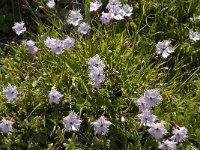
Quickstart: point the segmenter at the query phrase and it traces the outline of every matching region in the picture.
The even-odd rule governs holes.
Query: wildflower
[[[121,116],[121,123],[124,123],[125,121],[125,120],[124,116]]]
[[[145,90],[144,95],[145,100],[147,105],[149,106],[147,107],[153,107],[161,103],[162,102],[162,98],[159,92],[159,90],[155,89],[148,89],[150,90]]]
[[[58,38],[56,39],[50,38],[48,37],[45,41],[45,45],[52,50],[52,52],[56,53],[57,54],[61,53],[61,52],[63,49],[64,48],[63,41]]]
[[[109,13],[105,13],[103,11],[100,19],[103,23],[109,23],[111,19],[111,14]]]
[[[116,7],[122,6],[121,2],[118,0],[109,0],[109,2],[106,7],[106,8],[110,10],[111,8]]]
[[[12,126],[13,124],[13,122],[5,119],[4,117],[1,121],[0,126],[2,132],[4,133],[13,132]]]
[[[128,17],[132,15],[133,8],[127,4],[123,5],[122,9],[124,12],[124,16],[127,16]]]
[[[26,45],[30,47],[35,45],[35,42],[31,40],[29,40],[25,43],[28,44]]]
[[[183,127],[178,127],[178,129],[174,129],[173,131],[173,135],[170,139],[176,142],[183,142],[187,136],[188,131],[187,128]]]
[[[105,66],[103,62],[101,60],[99,56],[100,55],[97,55],[91,58],[89,58],[88,63],[89,66],[88,67],[90,71],[89,76],[92,79],[93,83],[93,87],[97,89],[99,88],[101,83],[102,83],[105,78],[105,75],[103,70]]]
[[[158,42],[156,46],[156,50],[157,54],[161,54],[163,58],[167,58],[172,52],[173,54],[173,49],[170,43],[172,42],[168,40],[165,40],[161,42]]]
[[[147,103],[144,96],[141,96],[138,100],[134,102],[138,107],[140,112],[144,111],[151,108]]]
[[[90,123],[93,125],[94,129],[94,134],[96,135],[97,134],[106,135],[108,133],[109,129],[108,128],[112,123],[111,122],[106,120],[102,115],[99,119],[94,122]]]
[[[146,110],[144,111],[140,114],[138,114],[138,117],[141,119],[140,126],[144,125],[142,126],[151,126],[156,119],[158,117],[156,116],[152,114],[151,114],[150,110]]]
[[[18,35],[19,35],[26,31],[26,27],[24,25],[26,24],[23,22],[19,22],[21,23],[16,22],[12,28],[16,33]]]
[[[82,34],[87,34],[88,31],[90,27],[89,27],[88,23],[84,22],[82,23],[81,23],[78,29],[78,32]]]
[[[163,121],[159,123],[152,123],[149,130],[148,130],[150,134],[156,138],[157,139],[159,139],[166,133],[166,129],[164,127],[164,122]]]
[[[101,7],[102,3],[100,1],[96,1],[94,2],[90,2],[90,12],[95,11],[96,11],[100,8],[98,7]]]
[[[173,141],[165,140],[161,142],[163,143],[162,144],[160,143],[158,148],[162,150],[175,150],[176,149],[176,145],[177,143]]]
[[[55,6],[55,1],[53,0],[48,0],[47,5],[49,8],[54,8]]]
[[[103,73],[103,68],[101,67],[97,67],[93,66],[93,71],[92,69],[89,75],[92,80],[96,83],[99,83],[97,82],[101,83],[105,78],[104,71]]]
[[[52,88],[48,96],[49,98],[49,103],[52,104],[52,103],[59,104],[60,98],[64,97],[63,96],[60,92],[55,89]]]
[[[78,26],[80,21],[83,20],[83,16],[81,15],[80,10],[70,10],[70,13],[67,21],[68,23],[73,25],[74,26]]]
[[[96,54],[96,55],[90,58],[89,58],[88,62],[88,66],[90,67],[88,67],[91,71],[95,65],[95,67],[104,68],[105,66],[105,65],[100,58],[98,54]]]
[[[66,117],[63,118],[63,122],[64,126],[67,131],[79,131],[80,126],[82,122],[82,120],[78,118],[76,114],[74,112],[70,112],[70,114]]]
[[[194,41],[200,40],[200,34],[197,32],[195,32],[191,29],[189,29],[189,39],[190,39]]]
[[[67,49],[74,47],[75,43],[75,42],[74,38],[72,38],[68,36],[67,36],[65,40],[63,40],[63,47]]]
[[[125,13],[123,9],[122,9],[118,6],[114,6],[110,8],[109,11],[110,14],[112,19],[119,20],[120,20],[124,19]]]
[[[6,97],[8,100],[8,101],[12,101],[10,100],[17,98],[18,90],[17,92],[17,87],[15,86],[13,86],[9,83],[7,87],[8,88],[3,89],[3,93]]]
[[[37,53],[38,49],[35,45],[35,42],[31,40],[29,40],[26,42],[26,46],[27,45],[29,49],[28,53],[30,54],[34,54]]]

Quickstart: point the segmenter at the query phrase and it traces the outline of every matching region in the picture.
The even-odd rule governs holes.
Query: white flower
[[[81,15],[80,10],[70,10],[70,13],[67,21],[68,23],[73,25],[74,26],[78,26],[80,21],[83,20],[83,16]]]
[[[121,123],[124,123],[125,121],[125,120],[124,116],[121,116]]]
[[[103,11],[100,19],[103,23],[109,23],[111,19],[111,14],[109,13],[105,13]]]
[[[127,4],[125,6],[124,4],[122,8],[125,13],[124,16],[131,16],[132,14],[133,8]]]
[[[74,47],[75,43],[75,39],[68,36],[67,37],[64,41],[63,39],[63,44],[64,48],[68,49]]]
[[[13,124],[13,122],[5,119],[4,117],[1,121],[0,126],[2,132],[4,133],[13,132],[12,126]]]
[[[90,71],[89,77],[96,83],[101,83],[105,78],[104,72],[103,69],[104,68],[98,67],[93,66],[93,70]]]
[[[194,40],[195,41],[200,40],[200,34],[197,32],[195,32],[191,29],[189,29],[189,39]]]
[[[94,122],[90,123],[93,125],[94,129],[94,134],[96,135],[97,134],[106,135],[108,133],[109,129],[108,128],[112,123],[111,122],[106,120],[102,115],[99,119]]]
[[[109,2],[106,7],[106,8],[110,10],[111,8],[117,6],[117,7],[122,6],[121,2],[118,0],[109,0]]]
[[[156,44],[156,50],[157,54],[161,54],[163,58],[167,58],[170,54],[174,52],[172,47],[170,43],[172,42],[168,40],[163,40],[165,41],[159,42]]]
[[[159,123],[152,123],[150,127],[150,129],[148,129],[148,131],[151,135],[157,139],[163,138],[161,137],[167,132],[165,128],[164,127],[164,122],[163,121]]]
[[[84,22],[82,23],[81,23],[78,29],[78,32],[85,35],[85,33],[86,35],[88,31],[90,27],[89,27],[88,23]]]
[[[61,53],[61,51],[62,51],[64,47],[63,48],[63,44],[62,40],[61,40],[57,38],[54,42],[51,49],[52,51],[53,52],[57,54]]]
[[[145,90],[144,94],[144,98],[146,102],[146,104],[149,106],[147,107],[152,107],[156,106],[162,102],[162,98],[159,92],[159,90],[155,89],[148,89],[150,90]]]
[[[100,1],[96,1],[94,2],[90,2],[90,12],[95,11],[96,11],[100,8],[98,7],[101,7],[102,3]]]
[[[35,42],[31,40],[29,40],[26,42],[26,46],[27,45],[29,49],[28,53],[30,54],[34,54],[38,52],[39,49],[35,46]]]
[[[124,19],[125,13],[123,9],[122,9],[118,6],[114,6],[109,9],[109,13],[111,14],[111,18],[116,20],[120,20]]]
[[[138,107],[140,112],[144,111],[145,110],[152,108],[149,106],[148,105],[146,101],[144,96],[141,96],[138,100],[134,102]]]
[[[31,40],[29,40],[25,43],[28,44],[26,45],[30,47],[35,45],[35,42]]]
[[[95,67],[97,67],[104,68],[105,66],[105,65],[102,60],[101,60],[99,55],[97,54],[94,56],[89,58],[88,63],[88,67],[91,71],[95,65]]]
[[[25,23],[23,22],[19,22],[21,23],[16,22],[12,28],[16,33],[18,35],[19,35],[26,31],[26,27],[24,27]]]
[[[67,131],[79,131],[80,126],[82,122],[81,118],[80,120],[79,118],[74,112],[70,112],[70,114],[68,116],[63,118],[63,122],[64,126]]]
[[[47,5],[49,8],[54,8],[55,6],[55,1],[53,0],[48,0]]]
[[[52,52],[57,53],[55,54],[60,54],[64,47],[63,42],[63,41],[58,38],[56,39],[51,38],[47,37],[47,38],[44,43],[45,43],[46,46],[52,50]]]
[[[173,130],[173,135],[170,139],[176,142],[183,142],[187,136],[188,131],[187,128],[183,127],[178,127],[178,128]]]
[[[97,89],[99,88],[101,83],[102,83],[105,78],[105,75],[103,70],[105,66],[103,62],[101,60],[99,56],[100,55],[95,55],[94,57],[90,58],[89,57],[88,64],[89,66],[88,67],[90,71],[89,76],[92,79],[93,83],[93,87]]]
[[[156,116],[152,114],[151,114],[150,110],[146,110],[144,111],[140,114],[138,114],[138,117],[141,119],[140,126],[144,125],[142,126],[151,126],[154,122],[156,120],[157,116]]]
[[[176,144],[178,143],[171,141],[167,140],[163,140],[165,141],[162,141],[162,143],[160,143],[158,148],[162,150],[175,150],[176,148]]]
[[[12,101],[10,100],[17,98],[18,90],[17,92],[17,87],[15,86],[13,86],[9,83],[7,87],[8,88],[3,89],[3,93],[6,97],[8,100],[8,101]]]
[[[52,88],[48,96],[49,98],[49,103],[52,104],[52,103],[59,104],[60,98],[64,97],[63,96],[60,92],[53,88]]]

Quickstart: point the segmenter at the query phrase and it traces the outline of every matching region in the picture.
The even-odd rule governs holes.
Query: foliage
[[[158,143],[148,132],[147,127],[141,127],[138,115],[139,111],[137,107],[134,103],[143,93],[145,89],[159,89],[163,99],[162,104],[153,109],[153,113],[158,116],[159,120],[165,120],[168,132],[166,136],[170,136],[174,123],[180,126],[184,126],[188,128],[188,138],[176,149],[191,149],[191,146],[200,148],[200,115],[198,111],[198,107],[200,86],[199,74],[200,64],[199,55],[200,57],[199,41],[195,42],[188,39],[188,30],[192,28],[200,32],[198,19],[196,22],[191,22],[191,17],[200,15],[200,4],[198,0],[143,0],[133,1],[123,0],[133,6],[133,15],[129,18],[119,21],[113,21],[108,24],[103,24],[99,21],[100,11],[93,13],[89,13],[87,9],[90,0],[78,4],[74,3],[76,1],[57,1],[56,9],[50,9],[46,7],[44,0],[34,0],[34,6],[43,6],[35,9],[30,1],[23,1],[23,5],[24,11],[29,13],[31,17],[25,16],[24,20],[31,19],[26,24],[28,32],[19,37],[13,38],[14,42],[7,44],[0,52],[0,89],[1,91],[10,83],[17,86],[20,93],[17,100],[9,103],[3,94],[0,95],[0,117],[10,118],[14,122],[13,126],[14,132],[7,134],[0,134],[0,149],[47,149],[52,150],[56,149],[77,150],[92,149],[97,150],[104,149],[121,150],[158,149]],[[87,64],[88,59],[99,53],[101,59],[106,64],[105,71],[106,78],[98,90],[92,88],[91,81],[88,76],[89,72]],[[67,15],[72,8],[80,8],[86,19],[90,24],[91,28],[87,35],[80,35],[75,28],[66,23]],[[45,46],[44,42],[47,36],[57,38],[64,39],[67,35],[74,37],[76,41],[75,48],[66,50],[61,54],[57,55],[53,53]],[[62,120],[63,117],[68,115],[70,111],[76,112],[83,120],[81,127],[79,132],[65,132]],[[91,123],[101,116],[105,116],[108,120],[112,122],[107,136],[95,135]],[[156,55],[155,48],[156,43],[167,39],[171,40],[175,52],[166,59]],[[48,95],[54,85],[64,96],[58,105],[48,103]],[[40,50],[34,55],[27,54],[28,48],[22,41],[26,39],[33,39]],[[5,23],[1,29],[6,33],[12,29],[5,29]],[[101,12],[106,7],[107,1],[103,1],[103,6]],[[123,124],[120,120],[122,115],[126,119]],[[11,16],[5,19],[11,20]],[[7,11],[4,7],[3,13]],[[128,41],[128,45],[123,44]],[[168,70],[164,69],[166,67],[170,68]]]

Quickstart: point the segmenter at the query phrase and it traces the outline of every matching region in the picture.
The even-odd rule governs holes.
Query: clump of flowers
[[[58,54],[62,53],[63,48],[64,49],[68,49],[72,47],[74,47],[75,41],[74,39],[68,36],[65,38],[67,39],[61,40],[58,38],[54,39],[56,38],[52,38],[48,37],[47,38],[44,42],[46,46],[52,50],[52,52],[56,53],[54,54]]]
[[[9,83],[7,87],[3,89],[3,93],[6,97],[8,100],[9,101],[10,101],[17,98],[18,92],[17,87],[15,86],[13,86]]]
[[[82,120],[80,119],[79,118],[74,112],[70,112],[70,114],[66,117],[63,118],[63,123],[66,130],[67,131],[79,131],[81,123],[82,123]]]
[[[0,126],[2,132],[4,133],[13,132],[12,126],[13,124],[13,122],[9,120],[6,120],[4,117],[1,121]]]
[[[57,89],[52,88],[48,96],[49,98],[49,103],[52,104],[52,103],[59,104],[60,98],[64,97],[63,96],[58,90],[57,92]]]
[[[88,67],[90,71],[89,76],[92,79],[93,83],[93,87],[97,89],[99,88],[101,83],[104,81],[105,77],[104,71],[103,70],[105,66],[101,59],[100,58],[98,54],[96,55],[88,60]]]
[[[144,95],[142,95],[139,99],[135,101],[135,103],[138,107],[140,112],[142,112],[141,114],[137,114],[141,121],[140,124],[142,126],[147,126],[149,127],[148,131],[155,139],[160,140],[162,139],[162,141],[159,146],[158,148],[164,150],[175,150],[177,142],[178,143],[180,143],[184,141],[187,136],[188,131],[187,128],[183,127],[179,127],[176,125],[175,124],[176,127],[173,131],[173,135],[168,139],[167,140],[163,139],[163,135],[168,132],[167,131],[164,126],[164,121],[162,121],[159,123],[155,123],[157,116],[153,115],[151,112],[152,108],[158,105],[162,102],[162,97],[157,89],[149,89],[144,91]]]
[[[12,28],[15,32],[18,36],[19,35],[26,31],[25,23],[22,21],[23,22],[18,23],[20,22],[16,22]]]
[[[90,2],[90,12],[95,11],[97,11],[99,8],[99,6],[100,8],[102,4],[101,1],[97,1],[93,2]]]
[[[200,40],[200,34],[197,32],[195,32],[191,29],[189,29],[189,39],[190,39],[194,41]]]
[[[167,58],[170,54],[174,52],[172,47],[171,42],[170,40],[165,40],[161,42],[158,42],[156,45],[156,53],[160,55],[162,55],[163,58]]]
[[[108,13],[102,12],[102,14],[100,20],[104,23],[109,23],[111,19],[120,20],[125,19],[123,18],[127,16],[128,17],[132,15],[133,8],[127,4],[126,4],[122,6],[121,2],[118,0],[109,0],[109,2],[106,7],[108,9]]]
[[[109,128],[108,128],[112,123],[109,121],[104,118],[106,117],[101,116],[99,119],[94,122],[90,123],[93,125],[94,129],[94,133],[95,135],[98,134],[105,135],[109,132]]]
[[[33,55],[34,54],[38,52],[38,47],[35,46],[35,42],[31,40],[29,40],[26,42],[26,46],[27,44],[29,51],[28,49],[28,53]]]

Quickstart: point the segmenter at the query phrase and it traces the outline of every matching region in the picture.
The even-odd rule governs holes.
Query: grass
[[[200,121],[200,115],[198,111],[200,84],[199,76],[200,62],[199,58],[200,54],[199,45],[199,41],[195,42],[188,39],[188,30],[191,28],[199,32],[199,21],[191,22],[190,18],[194,15],[200,15],[200,4],[198,0],[176,0],[172,1],[166,0],[144,0],[131,2],[123,0],[133,6],[133,15],[121,21],[113,21],[107,25],[103,24],[99,21],[100,12],[103,11],[107,3],[103,3],[102,11],[90,14],[86,11],[86,15],[89,20],[91,29],[87,35],[83,36],[77,33],[76,29],[68,25],[62,12],[66,12],[66,17],[70,9],[68,7],[51,10],[44,6],[43,11],[46,18],[41,18],[38,12],[27,3],[25,6],[31,11],[34,22],[35,32],[30,31],[32,27],[27,23],[28,32],[19,37],[15,37],[11,43],[6,45],[0,52],[0,89],[1,91],[10,83],[17,86],[20,93],[16,101],[8,102],[3,94],[0,95],[0,117],[6,117],[14,122],[13,128],[15,132],[7,134],[0,134],[0,141],[1,149],[91,149],[98,150],[102,149],[121,150],[158,149],[158,142],[148,133],[147,128],[139,125],[140,121],[137,116],[139,112],[137,107],[134,103],[143,93],[145,89],[159,89],[164,101],[158,106],[152,110],[153,114],[157,115],[159,121],[163,120],[166,122],[165,126],[168,131],[165,138],[170,136],[174,123],[180,126],[184,126],[188,128],[188,136],[181,146],[177,146],[177,149],[183,150],[190,150],[192,146],[200,148],[200,131],[199,127]],[[99,90],[92,89],[91,82],[88,76],[89,72],[87,64],[88,59],[98,54],[107,67],[104,68],[106,77]],[[76,40],[75,48],[64,50],[64,53],[57,55],[53,53],[43,44],[47,36],[64,39],[67,34]],[[75,111],[84,120],[82,124],[79,132],[65,132],[62,122],[63,116],[67,116],[71,110]],[[94,135],[91,122],[103,115],[113,123],[107,136]],[[168,40],[172,41],[174,52],[166,60],[156,54],[155,46],[159,41]],[[58,105],[50,105],[48,102],[48,94],[54,85],[64,96]],[[35,41],[40,50],[37,54],[31,55],[27,53],[27,47],[20,43],[26,39],[31,39]],[[76,6],[72,1],[73,8],[83,8],[84,4]],[[120,122],[121,115],[125,117],[125,123]],[[124,44],[127,40],[129,44],[126,47]],[[36,1],[35,4],[46,4]],[[84,3],[88,6],[89,0]],[[168,66],[168,70],[163,68]]]

